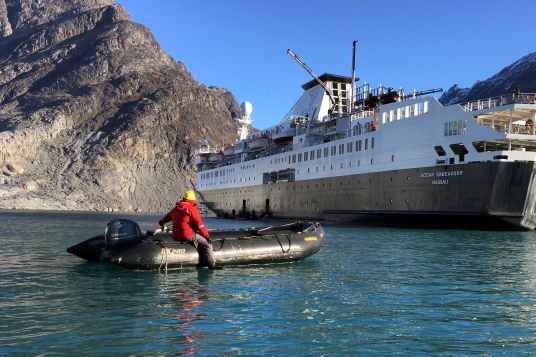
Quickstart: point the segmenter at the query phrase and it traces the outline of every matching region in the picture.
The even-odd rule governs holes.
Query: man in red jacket
[[[199,213],[196,207],[197,203],[194,191],[187,191],[182,201],[176,203],[176,206],[170,211],[159,221],[159,225],[162,226],[171,220],[173,224],[173,239],[176,241],[182,241],[187,242],[195,246],[198,251],[199,257],[199,266],[207,266],[212,269],[217,268],[212,246],[209,239],[209,234],[202,221]]]

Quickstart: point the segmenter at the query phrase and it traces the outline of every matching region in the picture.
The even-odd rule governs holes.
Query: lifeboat
[[[289,128],[284,128],[276,130],[276,131],[272,136],[272,138],[275,144],[278,145],[284,144],[289,142],[293,140],[293,138],[296,134],[296,129],[292,127],[287,127]]]
[[[112,263],[128,269],[144,270],[171,269],[198,267],[199,256],[197,250],[192,244],[173,240],[171,231],[167,230],[163,232],[159,229],[142,233],[137,223],[131,220],[123,219],[117,219],[108,223],[104,233],[88,239],[67,249],[68,252],[86,260],[91,261]],[[246,228],[238,230],[210,230],[210,236],[217,264],[227,266],[234,265],[267,264],[290,262],[302,260],[318,252],[324,237],[324,229],[317,223],[295,222],[283,225],[261,228]]]
[[[224,152],[223,152],[225,156],[231,156],[235,155],[235,147],[233,146],[227,146],[224,150]]]
[[[269,147],[270,143],[270,139],[267,135],[263,135],[256,138],[251,139],[248,143],[248,147],[252,150],[259,150],[264,149]]]
[[[220,162],[224,160],[224,153],[221,151],[213,153],[210,156],[209,161],[214,162]]]

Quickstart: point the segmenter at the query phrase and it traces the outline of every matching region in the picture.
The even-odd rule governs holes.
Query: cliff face
[[[517,61],[501,70],[499,73],[483,81],[478,81],[470,88],[461,88],[457,85],[453,86],[440,97],[439,101],[444,105],[456,104],[504,95],[514,90],[517,85],[522,93],[536,93],[536,53],[532,53],[523,57]]]
[[[231,93],[220,87],[209,88],[198,83],[183,64],[175,61],[161,49],[147,28],[131,21],[124,8],[110,0],[0,0],[0,208],[12,208],[144,211],[166,211],[185,190],[193,188],[195,177],[194,152],[201,140],[206,139],[213,144],[222,144],[222,130],[230,136],[224,139],[230,142],[237,127],[233,119],[238,117],[240,109]]]

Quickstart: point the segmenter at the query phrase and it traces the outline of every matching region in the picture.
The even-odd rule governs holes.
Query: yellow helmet
[[[188,200],[192,200],[195,201],[196,199],[196,197],[194,191],[188,190],[190,191],[187,191],[184,195],[184,199]]]

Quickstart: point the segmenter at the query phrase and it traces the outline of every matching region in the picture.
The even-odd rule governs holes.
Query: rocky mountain
[[[461,88],[457,85],[453,86],[438,99],[444,105],[448,105],[461,103],[508,94],[510,90],[513,91],[516,86],[519,86],[522,93],[536,93],[536,52],[525,56],[509,66],[503,69],[498,73],[490,78],[483,81],[478,81],[470,88]]]
[[[208,87],[197,82],[183,63],[177,62],[162,50],[147,28],[132,21],[123,6],[110,0],[0,0],[0,208],[107,210],[165,212],[185,190],[193,188],[195,177],[194,153],[201,140],[206,139],[213,145],[232,140],[237,131],[235,119],[241,110],[231,92],[219,87]]]

